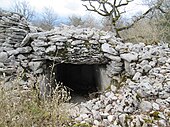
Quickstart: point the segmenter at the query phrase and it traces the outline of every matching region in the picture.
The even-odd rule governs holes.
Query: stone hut
[[[112,46],[120,43],[120,39],[115,38],[114,34],[109,32],[105,32],[100,30],[87,28],[80,28],[71,26],[62,26],[50,31],[45,32],[33,33],[27,34],[27,35],[22,42],[20,46],[23,47],[31,47],[32,49],[31,53],[29,57],[31,59],[27,66],[36,74],[39,73],[43,73],[47,74],[48,79],[51,72],[50,66],[52,67],[55,74],[55,78],[58,82],[62,82],[71,88],[75,90],[82,91],[90,91],[103,90],[110,86],[111,80],[112,75],[120,74],[122,70],[122,62],[118,52]]]
[[[143,43],[134,44],[130,43],[123,43],[120,39],[115,37],[114,33],[104,31],[93,28],[84,28],[69,26],[64,26],[58,27],[53,30],[44,32],[33,26],[26,21],[24,17],[16,13],[7,12],[1,10],[0,13],[0,73],[5,73],[10,74],[15,73],[18,67],[22,67],[26,71],[35,75],[44,75],[45,79],[51,80],[51,78],[58,82],[62,82],[69,87],[76,91],[83,92],[91,92],[100,90],[103,91],[108,88],[112,84],[116,84],[120,86],[127,83],[131,80],[134,82],[142,82],[144,77],[148,75],[155,75],[155,71],[154,69],[158,67],[167,68],[169,73],[170,50],[168,44],[164,43],[157,45],[146,45]],[[152,82],[156,82],[157,81],[151,76],[149,77]],[[169,80],[169,76],[166,72],[166,80]],[[55,76],[50,77],[50,73],[55,74]],[[128,78],[121,77],[122,75]]]
[[[1,10],[0,13],[0,53],[0,73],[15,73],[18,67],[21,67],[33,74],[45,74],[48,79],[51,72],[51,66],[53,66],[53,70],[55,74],[55,78],[58,82],[62,82],[67,85],[73,89],[81,91],[89,91],[104,90],[110,85],[111,81],[111,76],[118,74],[122,71],[122,62],[118,52],[113,48],[117,43],[121,43],[121,40],[115,37],[113,33],[103,31],[95,29],[74,27],[72,26],[64,26],[58,27],[51,31],[43,32],[37,28],[30,25],[21,14],[14,13]]]

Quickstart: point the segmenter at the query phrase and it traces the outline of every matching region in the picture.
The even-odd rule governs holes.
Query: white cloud
[[[61,1],[53,0],[48,0],[48,3],[47,0],[29,0],[30,4],[35,7],[38,11],[42,11],[44,7],[50,7],[54,9],[56,13],[57,13],[61,16],[64,15],[62,16],[67,16],[72,14],[83,15],[86,13],[85,10],[86,9],[82,6],[82,2],[79,0],[59,0]]]
[[[0,0],[0,8],[5,9],[9,9],[9,7],[11,4],[11,0]]]
[[[79,9],[80,9],[80,3],[76,2],[78,3],[75,3],[70,1],[66,3],[64,7],[69,9],[75,11]]]

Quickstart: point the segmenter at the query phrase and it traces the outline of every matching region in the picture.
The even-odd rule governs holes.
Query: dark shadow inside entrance
[[[72,89],[72,93],[80,95],[83,95],[98,91],[98,85],[100,81],[100,77],[98,69],[98,65],[94,65],[80,64],[79,65],[75,64],[67,64],[64,63],[56,65],[55,74],[57,83],[58,82],[62,82],[63,84],[64,85]]]

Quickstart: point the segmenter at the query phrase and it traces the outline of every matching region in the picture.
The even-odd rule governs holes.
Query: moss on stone
[[[153,123],[153,120],[152,119],[148,119],[144,118],[143,121],[144,119],[145,123],[149,124]]]
[[[65,47],[64,49],[62,49],[58,50],[57,55],[59,57],[66,58],[67,56],[68,51],[67,50]]]
[[[159,112],[157,111],[153,111],[155,112],[150,113],[150,117],[153,117],[155,119],[153,120],[158,120],[159,118]]]
[[[88,50],[91,49],[91,45],[87,39],[84,43],[85,46]]]

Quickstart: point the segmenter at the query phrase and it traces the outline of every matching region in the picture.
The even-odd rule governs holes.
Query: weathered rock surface
[[[3,63],[4,66],[0,66],[0,68],[1,72],[10,73],[15,71],[18,66],[22,65],[27,65],[30,60],[29,60],[28,56],[32,49],[30,46],[20,47],[20,45],[23,40],[27,34],[32,32],[36,32],[40,31],[35,26],[33,31],[32,27],[33,28],[29,22],[27,22],[25,18],[21,15],[20,14],[6,11],[0,9],[0,63]],[[19,57],[22,55],[24,57],[26,57],[27,61],[23,61],[23,59]],[[26,67],[28,66],[24,66]]]

